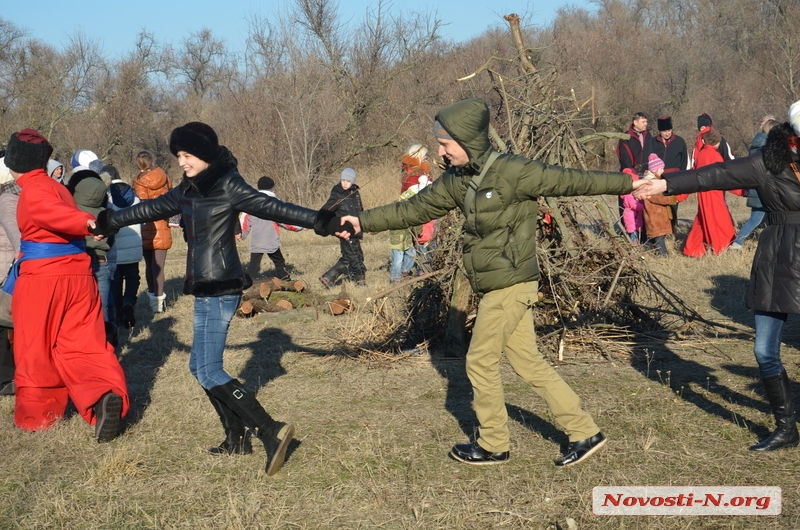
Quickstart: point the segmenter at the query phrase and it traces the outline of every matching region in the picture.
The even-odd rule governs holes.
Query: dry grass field
[[[503,364],[512,439],[510,463],[481,469],[447,459],[448,448],[471,437],[476,424],[463,362],[424,354],[392,362],[331,356],[324,346],[341,334],[368,324],[364,299],[388,284],[386,240],[382,234],[365,237],[369,288],[347,287],[360,310],[350,315],[276,324],[267,319],[234,319],[228,341],[226,368],[246,383],[275,417],[296,423],[297,435],[282,471],[272,479],[263,474],[263,449],[255,446],[253,456],[211,457],[205,449],[222,441],[222,430],[212,408],[188,371],[193,299],[180,295],[184,250],[176,247],[168,254],[168,311],[153,317],[142,295],[136,310],[140,324],[123,340],[119,356],[128,377],[133,406],[120,437],[109,444],[96,444],[91,429],[74,412],[49,432],[25,433],[12,426],[13,398],[0,398],[0,528],[153,528],[250,529],[254,528],[525,529],[706,529],[800,528],[800,450],[787,450],[772,454],[751,454],[746,448],[773,427],[752,356],[751,314],[743,307],[744,290],[755,245],[751,240],[741,252],[696,259],[683,258],[676,250],[668,259],[645,258],[664,281],[706,317],[743,330],[708,338],[669,342],[658,348],[640,349],[633,340],[626,354],[586,361],[568,348],[558,370],[573,386],[610,440],[605,449],[578,466],[559,470],[552,464],[566,441],[541,400]],[[775,517],[604,517],[592,515],[591,488],[602,485],[673,485],[782,486],[783,514]],[[317,277],[338,258],[338,242],[308,233],[284,234],[284,253],[299,277],[318,290]],[[791,377],[800,378],[800,330],[791,318],[782,355]],[[738,221],[748,216],[742,200],[731,198]],[[691,204],[681,206],[684,234],[692,215]]]

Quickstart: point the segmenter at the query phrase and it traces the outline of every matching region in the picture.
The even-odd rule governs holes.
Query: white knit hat
[[[78,170],[78,168],[85,169],[90,169],[90,163],[95,160],[98,160],[99,158],[93,151],[86,149],[78,149],[73,155],[70,163],[74,170]]]
[[[789,107],[788,116],[788,120],[793,129],[798,136],[800,136],[800,101],[797,101]]]

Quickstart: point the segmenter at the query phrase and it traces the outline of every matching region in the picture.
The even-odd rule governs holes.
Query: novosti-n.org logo
[[[598,515],[779,515],[781,511],[781,487],[741,486],[598,486],[593,489],[593,512]]]

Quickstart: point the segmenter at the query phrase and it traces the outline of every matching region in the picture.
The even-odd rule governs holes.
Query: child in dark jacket
[[[360,244],[360,236],[349,240],[340,239],[341,258],[331,268],[320,277],[320,281],[328,288],[332,287],[340,276],[346,273],[348,278],[360,286],[366,286],[365,274],[366,270],[363,253]],[[340,182],[332,188],[329,199],[320,210],[333,212],[337,217],[348,215],[356,216],[363,212],[363,208],[359,192],[359,188],[356,184],[356,171],[351,168],[345,168],[340,175]]]

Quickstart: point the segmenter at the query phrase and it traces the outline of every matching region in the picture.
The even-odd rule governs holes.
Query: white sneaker
[[[742,249],[742,245],[738,243],[735,242],[731,244],[729,248],[733,250],[740,250]]]

